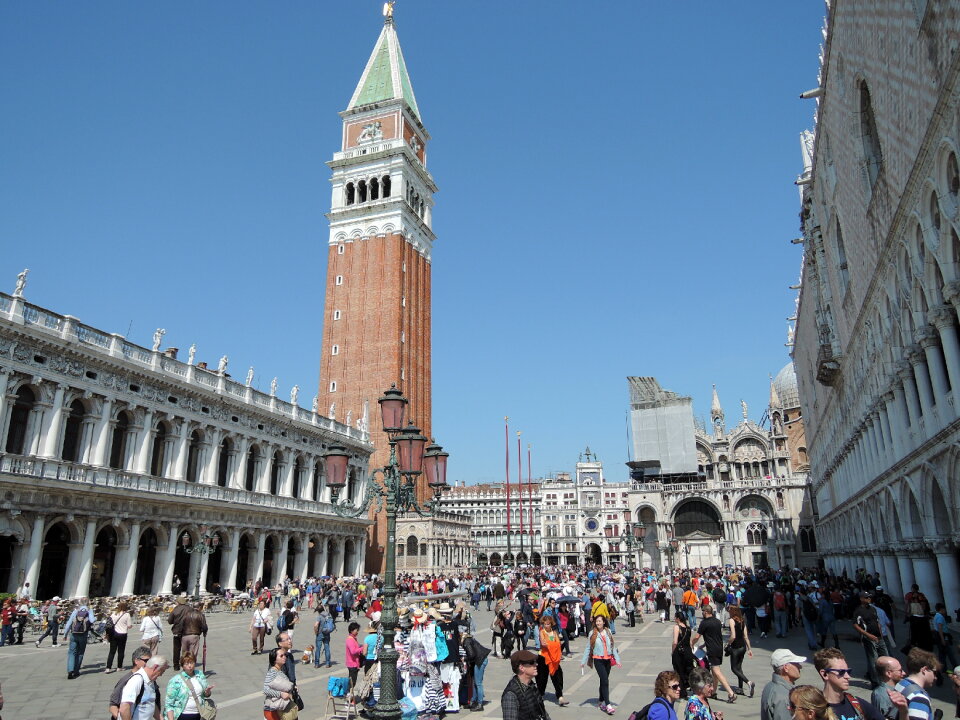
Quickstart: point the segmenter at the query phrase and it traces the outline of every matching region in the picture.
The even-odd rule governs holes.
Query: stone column
[[[254,562],[252,568],[248,567],[248,574],[251,574],[254,581],[262,578],[264,565],[264,555],[266,539],[266,533],[260,532],[257,537],[257,542]],[[253,572],[249,573],[251,569]]]
[[[912,556],[915,578],[915,582],[920,585],[920,590],[929,598],[937,598],[943,596],[938,573],[938,565],[936,559],[925,552],[922,548]]]
[[[290,534],[282,534],[278,546],[274,549],[273,566],[276,576],[273,580],[275,584],[284,580],[287,575],[287,555],[288,553]]]
[[[318,576],[329,575],[327,566],[328,564],[328,549],[329,537],[326,535],[318,535],[319,550],[316,557],[316,566],[314,569],[314,574]]]
[[[920,404],[913,372],[911,365],[905,361],[901,361],[897,366],[897,372],[901,381],[906,402],[907,411],[907,415],[911,429],[916,428],[921,412]]]
[[[110,418],[112,411],[112,398],[107,397],[102,401],[101,415],[94,433],[94,443],[92,457],[92,464],[99,467],[105,467],[108,463],[109,458],[108,455],[111,423]]]
[[[960,344],[953,321],[953,312],[947,305],[942,305],[933,309],[930,314],[931,321],[939,333],[951,387],[956,396],[960,381]]]
[[[199,555],[200,571],[200,578],[199,585],[201,592],[207,591],[207,577],[210,560],[210,553],[196,553]]]
[[[890,595],[894,598],[903,597],[909,589],[903,590],[900,576],[898,563],[896,557],[888,553],[882,556],[883,566],[883,581],[881,584]]]
[[[226,573],[225,580],[222,584],[225,589],[237,589],[236,578],[239,566],[239,556],[241,533],[240,529],[232,529],[230,535],[230,548],[226,557],[225,569]]]
[[[305,580],[307,576],[308,555],[309,547],[309,536],[304,535],[299,540],[299,548],[295,554],[295,558],[293,572],[295,579]]]
[[[26,569],[25,576],[25,581],[29,583],[31,588],[37,588],[37,584],[38,580],[44,542],[46,518],[43,515],[35,517],[32,529],[29,548],[25,565]]]
[[[236,446],[236,455],[238,459],[234,472],[231,478],[228,478],[228,486],[236,489],[243,490],[245,485],[247,466],[249,459],[249,453],[250,439],[241,436]]]
[[[217,476],[219,457],[219,445],[224,431],[216,428],[211,428],[207,436],[206,451],[207,455],[205,465],[200,475],[200,482],[209,485],[215,485],[217,482]]]
[[[261,459],[261,466],[259,469],[259,477],[257,478],[256,491],[265,494],[269,494],[270,486],[271,469],[273,462],[274,449],[271,444],[263,444],[264,454]]]
[[[155,571],[154,576],[155,594],[163,594],[171,592],[175,567],[176,555],[179,536],[178,527],[173,525],[168,528],[169,535],[167,546],[164,551],[160,566]],[[160,572],[156,571],[159,568]]]
[[[931,388],[929,371],[921,348],[917,345],[913,345],[908,348],[908,359],[913,368],[922,416],[927,419],[928,427],[932,419],[934,401]]]
[[[303,469],[303,477],[301,482],[300,497],[306,500],[312,501],[314,496],[314,473],[315,461],[313,457],[308,457],[306,464]]]
[[[153,422],[153,411],[147,409],[144,414],[140,436],[138,440],[134,470],[137,474],[147,474],[151,458],[152,440],[154,433],[152,426]]]
[[[49,415],[49,419],[43,440],[43,448],[41,452],[42,457],[53,458],[57,457],[60,443],[63,412],[64,393],[69,387],[63,384],[58,384],[56,389],[53,403]]]
[[[0,368],[0,437],[7,438],[7,416],[10,406],[11,396],[8,396],[7,390],[9,381],[10,370],[6,368]]]
[[[365,571],[365,560],[367,544],[366,540],[367,538],[366,533],[360,536],[358,553],[359,557],[358,567],[359,569],[359,574],[363,574]]]
[[[896,554],[896,561],[898,566],[902,592],[897,601],[898,604],[902,603],[905,595],[910,589],[915,582],[915,577],[912,560],[908,553],[907,546],[903,545],[898,545],[893,547]]]
[[[950,392],[942,354],[939,349],[939,336],[934,328],[927,326],[918,330],[917,337],[919,344],[923,351],[932,381],[932,386],[935,402],[938,407],[942,406],[939,398],[944,398]]]
[[[141,530],[141,521],[135,519],[130,528],[130,535],[127,556],[124,562],[122,585],[119,595],[132,595],[134,590],[135,580],[138,568],[139,552],[139,546]],[[113,574],[117,575],[116,567]]]
[[[344,575],[345,563],[345,538],[342,536],[338,536],[336,540],[335,573],[333,573],[339,577]]]
[[[189,444],[188,440],[190,433],[191,423],[189,420],[183,419],[180,424],[179,433],[177,436],[177,441],[173,474],[173,480],[185,480],[189,451]]]
[[[71,588],[64,586],[64,595],[71,597],[88,597],[94,555],[97,519],[91,517],[86,523],[80,560],[79,573],[76,586]]]
[[[887,467],[894,462],[896,458],[900,457],[900,444],[898,436],[898,430],[895,429],[895,424],[891,414],[891,405],[894,401],[894,396],[892,392],[887,392],[882,396],[881,411],[880,415],[881,419],[881,423],[885,434],[888,450],[886,458]]]
[[[948,608],[955,608],[960,602],[960,575],[958,575],[958,562],[955,555],[953,546],[949,543],[938,539],[929,545],[935,555],[942,592],[943,601]]]
[[[78,591],[82,561],[83,543],[76,542],[68,545],[69,549],[64,584],[64,595],[71,597],[81,597],[75,593]]]

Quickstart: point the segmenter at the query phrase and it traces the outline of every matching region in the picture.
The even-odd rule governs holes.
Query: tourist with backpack
[[[91,629],[91,610],[86,604],[86,598],[81,598],[73,611],[70,615],[65,626],[65,633],[69,635],[69,644],[67,656],[67,679],[74,679],[79,676],[87,643],[89,633]]]
[[[783,588],[774,588],[772,598],[773,614],[775,634],[777,638],[781,638],[785,637],[788,631],[788,600]]]
[[[294,628],[300,618],[294,606],[293,600],[288,600],[283,611],[281,612],[276,625],[278,632],[287,632],[292,640],[294,632]]]
[[[113,613],[109,615],[106,624],[106,635],[110,644],[105,673],[111,673],[122,669],[128,632],[132,623],[126,602],[121,601]],[[113,661],[116,656],[117,668],[112,669]]]
[[[251,634],[252,648],[251,655],[261,654],[263,651],[265,635],[272,632],[272,616],[266,602],[260,600],[252,615],[249,630]]]
[[[134,650],[131,656],[131,661],[132,669],[121,677],[115,685],[109,701],[109,712],[111,720],[118,720],[120,717],[120,708],[123,689],[131,676],[143,668],[152,655],[151,649],[144,645]]]
[[[805,586],[801,586],[798,590],[797,615],[805,630],[808,647],[811,651],[816,651],[818,647],[816,635],[816,624],[819,618],[819,611],[817,602],[811,595]]]
[[[133,674],[124,686],[121,696],[120,711],[120,717],[124,720],[161,720],[161,696],[157,680],[169,666],[164,657],[158,655],[150,658],[142,668]]]
[[[633,715],[633,720],[678,720],[674,705],[681,697],[681,682],[677,673],[673,671],[661,671],[655,681],[655,697],[653,701]]]
[[[320,667],[320,659],[321,647],[323,651],[325,662],[327,667],[331,667],[331,635],[335,630],[336,627],[332,617],[328,610],[326,605],[319,604],[316,609],[318,616],[314,626],[315,641],[313,661],[315,669]]]

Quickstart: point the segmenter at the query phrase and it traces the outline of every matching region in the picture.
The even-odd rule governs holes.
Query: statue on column
[[[13,293],[13,297],[22,297],[27,280],[27,276],[30,269],[26,268],[18,274],[14,292]]]
[[[158,328],[153,335],[153,340],[152,351],[159,351],[163,336],[166,334],[166,330],[162,328]]]
[[[270,391],[271,397],[275,397],[277,392],[278,384],[278,378],[274,377],[271,382],[270,387],[271,393]]]
[[[297,405],[298,396],[299,392],[299,385],[294,385],[290,393],[290,403],[293,405]]]
[[[250,387],[254,378],[254,367],[250,366],[247,373],[245,382],[245,386]]]
[[[748,407],[746,402],[742,400],[741,400],[740,404],[742,409],[743,419],[746,421],[748,418]]]
[[[227,373],[226,372],[229,360],[228,355],[223,355],[220,359],[218,365],[218,373],[222,375]]]
[[[196,353],[196,345],[195,343],[190,346],[188,353],[188,357],[187,364],[193,366]]]
[[[318,407],[319,399],[318,395],[315,395],[312,400],[312,410],[313,414],[317,414],[318,410]]]
[[[336,402],[334,402],[330,405],[328,415],[331,420],[336,420]]]
[[[364,399],[363,409],[363,413],[361,418],[359,422],[358,428],[364,433],[368,432],[369,426],[369,401]]]
[[[352,410],[348,410],[346,416],[345,420],[345,424],[350,427],[352,420]]]

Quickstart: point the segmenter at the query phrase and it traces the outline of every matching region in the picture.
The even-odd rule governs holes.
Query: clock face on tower
[[[587,485],[593,485],[598,484],[599,480],[599,472],[583,472],[580,477],[582,484]]]
[[[597,519],[593,518],[590,518],[585,521],[585,528],[590,532],[594,532],[599,529],[599,523]]]

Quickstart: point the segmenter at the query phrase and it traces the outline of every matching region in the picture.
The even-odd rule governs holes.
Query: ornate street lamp
[[[626,546],[629,554],[629,562],[632,575],[636,567],[634,564],[634,551],[637,550],[641,552],[641,556],[639,564],[642,564],[642,548],[647,531],[646,527],[642,521],[638,521],[625,525],[621,535],[621,539]]]
[[[187,554],[191,554],[199,553],[200,557],[197,562],[197,566],[195,582],[195,596],[198,601],[200,598],[200,583],[202,556],[206,555],[210,555],[216,552],[220,543],[220,538],[219,533],[214,532],[210,533],[208,527],[204,525],[200,527],[200,541],[196,546],[191,546],[191,538],[189,533],[185,531],[181,537],[181,542],[182,548]]]
[[[398,621],[396,598],[396,517],[412,510],[421,516],[430,517],[439,512],[441,493],[448,488],[446,480],[448,454],[434,441],[425,449],[427,440],[411,420],[404,426],[405,412],[408,401],[394,385],[378,400],[381,410],[382,427],[389,437],[390,453],[388,464],[382,468],[372,470],[367,481],[367,491],[363,503],[358,506],[347,500],[338,501],[338,495],[346,483],[346,476],[350,455],[342,446],[331,446],[324,456],[327,472],[327,485],[331,489],[333,510],[340,516],[356,518],[366,514],[373,503],[378,511],[386,509],[387,525],[386,559],[381,620],[383,631],[383,649],[379,656],[381,664],[381,690],[379,699],[371,714],[379,720],[397,720],[402,713],[397,698],[396,673],[398,654],[394,642]],[[433,498],[423,506],[418,503],[415,492],[418,478],[422,475],[433,492]]]
[[[671,563],[673,566],[673,570],[676,570],[676,563],[675,556],[677,551],[679,547],[679,540],[671,536],[669,541],[669,545],[671,550]]]

